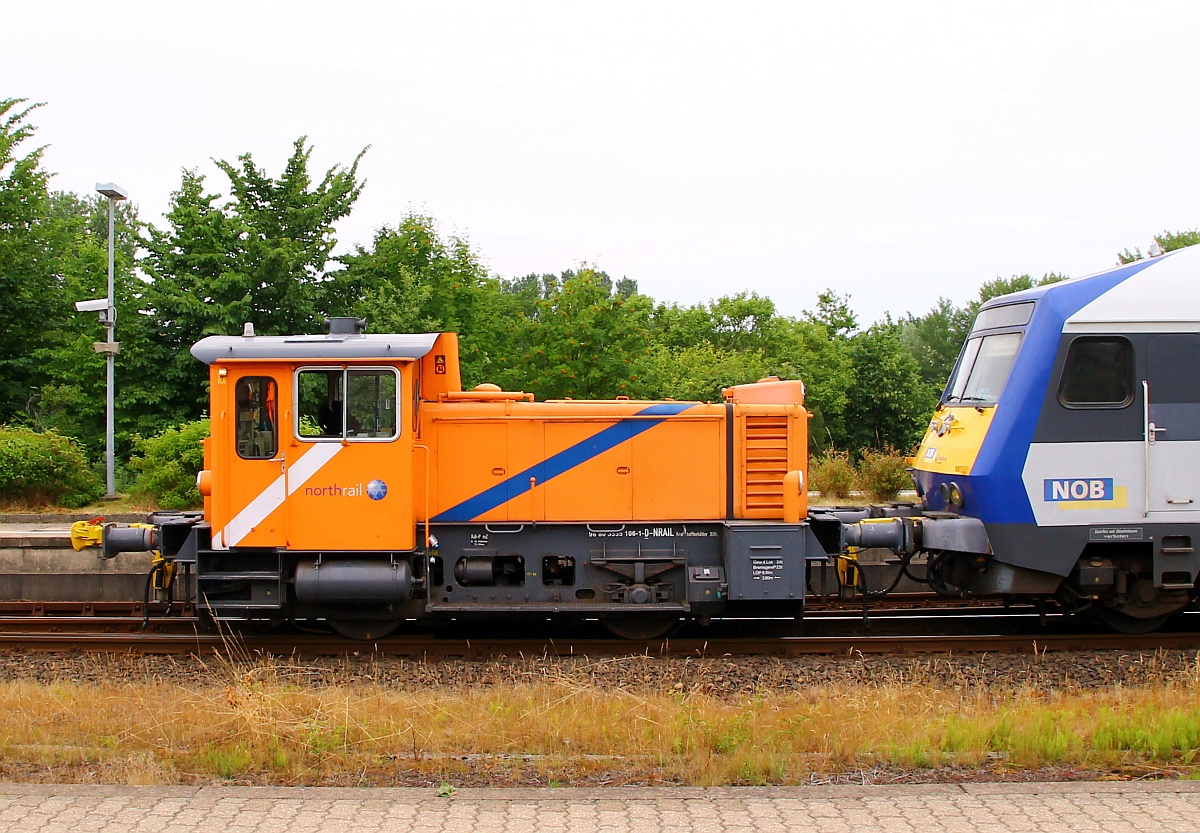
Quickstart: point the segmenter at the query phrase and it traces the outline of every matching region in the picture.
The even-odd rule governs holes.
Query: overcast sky
[[[962,304],[992,277],[1055,271],[1077,276],[1108,267],[1125,246],[1147,247],[1155,233],[1200,227],[1200,2],[789,3],[221,2],[38,2],[5,4],[0,95],[47,103],[32,116],[56,188],[87,193],[101,180],[118,182],[157,226],[185,167],[205,173],[211,191],[227,193],[227,182],[211,162],[248,152],[271,175],[278,175],[296,137],[308,136],[316,175],[370,147],[359,170],[368,183],[351,216],[339,226],[340,249],[370,244],[374,230],[414,209],[435,216],[443,232],[467,236],[493,272],[504,278],[594,264],[658,300],[691,303],[747,290],[771,297],[784,314],[800,315],[826,287],[848,295],[862,322],[929,310],[941,295]]]

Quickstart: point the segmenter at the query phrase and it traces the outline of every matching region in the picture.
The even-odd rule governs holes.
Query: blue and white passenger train
[[[1100,273],[992,299],[981,308],[916,457],[914,478],[925,512],[915,523],[915,547],[927,552],[929,584],[945,593],[1053,597],[1069,609],[1091,609],[1120,631],[1149,631],[1195,600],[1200,558],[1195,545],[1200,536],[1200,245]]]

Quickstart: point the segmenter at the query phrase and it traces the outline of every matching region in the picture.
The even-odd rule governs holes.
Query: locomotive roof
[[[989,300],[981,309],[1017,302],[1044,299],[1060,311],[1066,332],[1200,331],[1200,245],[1176,250],[1150,259],[1142,260],[1090,275],[1038,287]]]
[[[418,334],[350,334],[271,336],[209,336],[196,343],[191,349],[192,356],[207,364],[232,359],[336,360],[351,359],[412,360],[420,359],[431,351],[439,334],[434,333]]]

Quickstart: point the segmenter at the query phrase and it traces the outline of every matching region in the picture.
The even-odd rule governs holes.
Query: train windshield
[[[995,404],[1009,376],[1021,339],[1021,332],[1011,332],[998,334],[972,337],[968,341],[950,384],[945,403]]]

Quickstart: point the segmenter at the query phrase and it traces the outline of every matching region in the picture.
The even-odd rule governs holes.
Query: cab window
[[[1124,337],[1089,337],[1075,339],[1069,347],[1059,387],[1059,400],[1068,407],[1085,408],[1122,407],[1130,403],[1133,397],[1133,352],[1131,343]]]
[[[245,377],[239,379],[235,387],[236,410],[236,448],[239,456],[248,459],[268,459],[274,457],[277,446],[277,406],[278,394],[276,381],[270,377]]]
[[[993,404],[997,401],[1007,381],[1021,341],[1021,332],[1012,332],[969,338],[949,387],[945,403]]]
[[[340,440],[392,440],[399,435],[399,374],[392,368],[322,369],[301,369],[297,374],[297,436],[309,440],[335,439]]]

